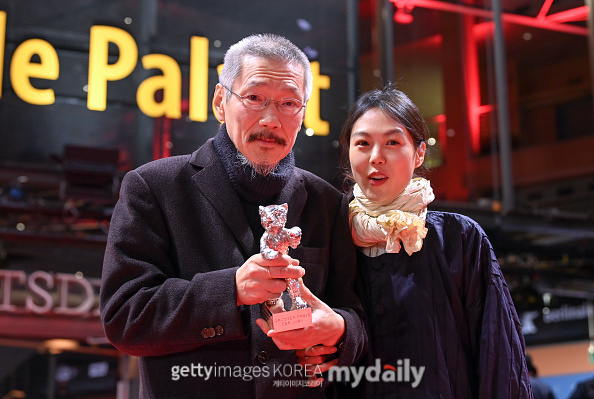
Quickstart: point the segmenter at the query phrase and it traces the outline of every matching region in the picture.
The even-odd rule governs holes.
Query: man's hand
[[[319,386],[325,381],[321,374],[327,371],[338,363],[338,358],[328,361],[326,361],[329,356],[337,352],[338,348],[336,346],[332,346],[317,345],[309,348],[294,351],[298,358],[298,364],[308,367],[305,369],[314,370],[316,374],[308,375],[309,386],[313,387]]]
[[[280,332],[276,332],[270,329],[267,323],[262,319],[258,319],[257,322],[263,332],[273,339],[278,348],[282,350],[303,349],[317,345],[333,346],[338,344],[342,338],[345,332],[345,323],[343,318],[322,301],[312,294],[310,290],[304,285],[300,278],[301,296],[312,308],[312,326],[295,330]]]
[[[338,362],[338,359],[334,359],[328,362],[326,362],[327,357],[337,352],[338,348],[335,346],[330,346],[318,345],[303,349],[294,351],[298,358],[298,363],[303,365],[320,366],[320,372],[322,373],[326,371]]]
[[[299,261],[286,255],[280,256],[272,260],[264,259],[260,253],[252,256],[237,270],[235,278],[237,293],[237,305],[251,305],[265,302],[265,301],[279,298],[281,294],[286,288],[285,278],[292,278],[296,279],[302,277],[305,273],[305,269],[299,266]]]

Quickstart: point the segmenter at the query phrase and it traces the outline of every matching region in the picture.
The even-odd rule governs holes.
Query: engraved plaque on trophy
[[[300,297],[300,285],[298,280],[286,278],[287,290],[278,298],[261,304],[261,315],[268,323],[271,328],[276,331],[285,331],[312,326],[312,308]],[[265,231],[260,241],[260,252],[265,259],[273,259],[279,256],[287,254],[289,247],[295,248],[299,245],[301,238],[301,231],[300,227],[285,228],[288,207],[287,203],[279,205],[260,206],[259,211],[262,225]]]

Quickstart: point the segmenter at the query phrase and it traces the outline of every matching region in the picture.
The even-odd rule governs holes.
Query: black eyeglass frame
[[[246,108],[254,110],[262,110],[266,108],[270,103],[275,103],[279,112],[280,112],[286,115],[295,115],[299,113],[306,105],[301,101],[297,99],[288,97],[280,100],[272,100],[258,93],[249,93],[245,95],[240,95],[229,88],[221,84],[221,86],[227,90],[231,93],[238,97],[241,102]],[[260,108],[255,108],[249,105],[244,102],[245,98],[252,95],[256,95],[261,97],[265,99],[264,105]],[[290,100],[295,102],[301,104],[295,111],[294,113],[290,113],[284,112],[281,108],[281,102],[285,101]]]

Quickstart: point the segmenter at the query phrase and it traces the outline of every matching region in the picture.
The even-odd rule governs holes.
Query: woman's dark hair
[[[429,132],[426,123],[421,113],[416,105],[411,101],[409,97],[390,83],[381,89],[376,89],[362,94],[350,109],[341,131],[340,138],[342,166],[345,177],[345,189],[349,193],[354,181],[351,170],[349,159],[349,151],[351,135],[353,126],[362,115],[368,111],[375,108],[379,109],[392,119],[406,127],[411,136],[415,146],[417,148],[429,138]],[[415,175],[426,170],[424,166],[421,166],[415,170]]]

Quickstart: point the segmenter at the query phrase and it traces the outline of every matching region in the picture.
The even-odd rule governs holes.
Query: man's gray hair
[[[313,77],[309,61],[306,55],[296,46],[286,38],[273,34],[254,34],[243,39],[231,46],[227,51],[224,58],[224,65],[219,78],[219,83],[228,88],[232,89],[234,81],[241,75],[244,59],[249,56],[285,63],[295,63],[303,68],[305,75],[305,102],[311,97],[313,82]],[[227,90],[227,101],[232,93]]]

